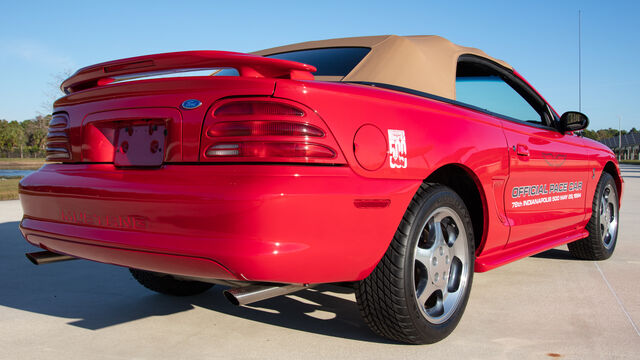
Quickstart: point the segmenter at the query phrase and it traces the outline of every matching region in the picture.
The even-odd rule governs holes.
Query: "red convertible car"
[[[28,242],[46,250],[26,255],[36,264],[81,258],[128,267],[139,282],[151,290],[174,295],[190,295],[205,291],[215,283],[229,287],[224,293],[234,304],[245,304],[325,283],[353,286],[363,319],[377,334],[406,343],[432,343],[445,337],[456,327],[466,306],[474,275],[565,243],[578,258],[600,260],[610,257],[616,245],[622,181],[616,159],[607,147],[573,133],[587,127],[588,117],[575,111],[560,116],[510,65],[473,48],[458,46],[438,36],[378,36],[307,42],[247,54],[216,51],[193,51],[150,55],[108,62],[82,68],[61,84],[66,95],[56,101],[47,139],[47,159],[52,162],[21,181],[20,195],[25,215],[19,227]]]

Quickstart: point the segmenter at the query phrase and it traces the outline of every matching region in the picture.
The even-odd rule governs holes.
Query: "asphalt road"
[[[18,201],[0,201],[0,359],[254,359],[274,358],[307,359],[406,359],[429,358],[460,359],[543,359],[640,358],[640,220],[640,166],[622,167],[626,185],[622,204],[619,240],[615,255],[607,261],[595,262],[575,260],[561,247],[482,274],[476,274],[469,304],[460,324],[450,337],[435,345],[415,346],[390,342],[371,333],[360,318],[353,295],[339,288],[327,286],[257,303],[247,307],[234,307],[225,300],[219,287],[199,296],[176,298],[155,294],[138,285],[125,269],[86,261],[72,261],[36,267],[27,261],[23,253],[37,250],[23,241],[18,230],[21,209]]]

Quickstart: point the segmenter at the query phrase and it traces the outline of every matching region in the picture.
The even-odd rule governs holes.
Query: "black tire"
[[[609,173],[603,172],[598,183],[594,196],[592,204],[592,215],[586,227],[589,233],[588,237],[568,244],[569,251],[576,258],[587,260],[604,260],[610,258],[614,251],[617,241],[619,218],[619,203],[617,187],[613,178]]]
[[[356,297],[362,317],[369,327],[377,334],[397,341],[415,344],[434,343],[448,336],[460,321],[468,300],[473,278],[474,264],[474,240],[471,218],[461,198],[450,188],[435,184],[423,184],[412,200],[387,251],[373,272],[365,279],[356,284]],[[445,295],[452,301],[442,301]],[[437,227],[441,230],[438,236]]]
[[[134,279],[146,288],[159,293],[175,296],[189,296],[202,293],[210,289],[213,285],[213,284],[196,281],[182,280],[177,279],[170,275],[130,268],[130,271]]]

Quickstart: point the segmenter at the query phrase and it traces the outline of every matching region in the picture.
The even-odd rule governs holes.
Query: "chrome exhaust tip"
[[[26,258],[34,264],[37,265],[41,265],[51,263],[72,260],[78,259],[75,257],[61,254],[49,251],[41,251],[39,252],[25,253]]]
[[[233,304],[237,306],[245,305],[264,300],[278,296],[285,295],[305,289],[311,288],[307,285],[275,285],[249,285],[247,286],[228,289],[223,292],[224,296]]]

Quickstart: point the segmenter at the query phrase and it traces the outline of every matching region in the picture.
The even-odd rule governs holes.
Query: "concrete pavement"
[[[184,298],[173,298],[152,293],[136,283],[126,269],[85,261],[73,261],[37,267],[28,262],[23,253],[36,250],[22,239],[17,228],[22,211],[18,201],[0,201],[0,359],[233,359],[296,358],[315,359],[445,358],[452,359],[543,359],[640,358],[640,240],[640,166],[622,166],[626,183],[617,249],[613,257],[603,263],[575,260],[561,247],[482,274],[476,274],[469,304],[460,324],[450,337],[435,345],[415,346],[393,343],[372,334],[360,318],[353,294],[336,287],[327,286],[261,302],[249,307],[234,307],[226,301],[217,287],[202,295]]]

